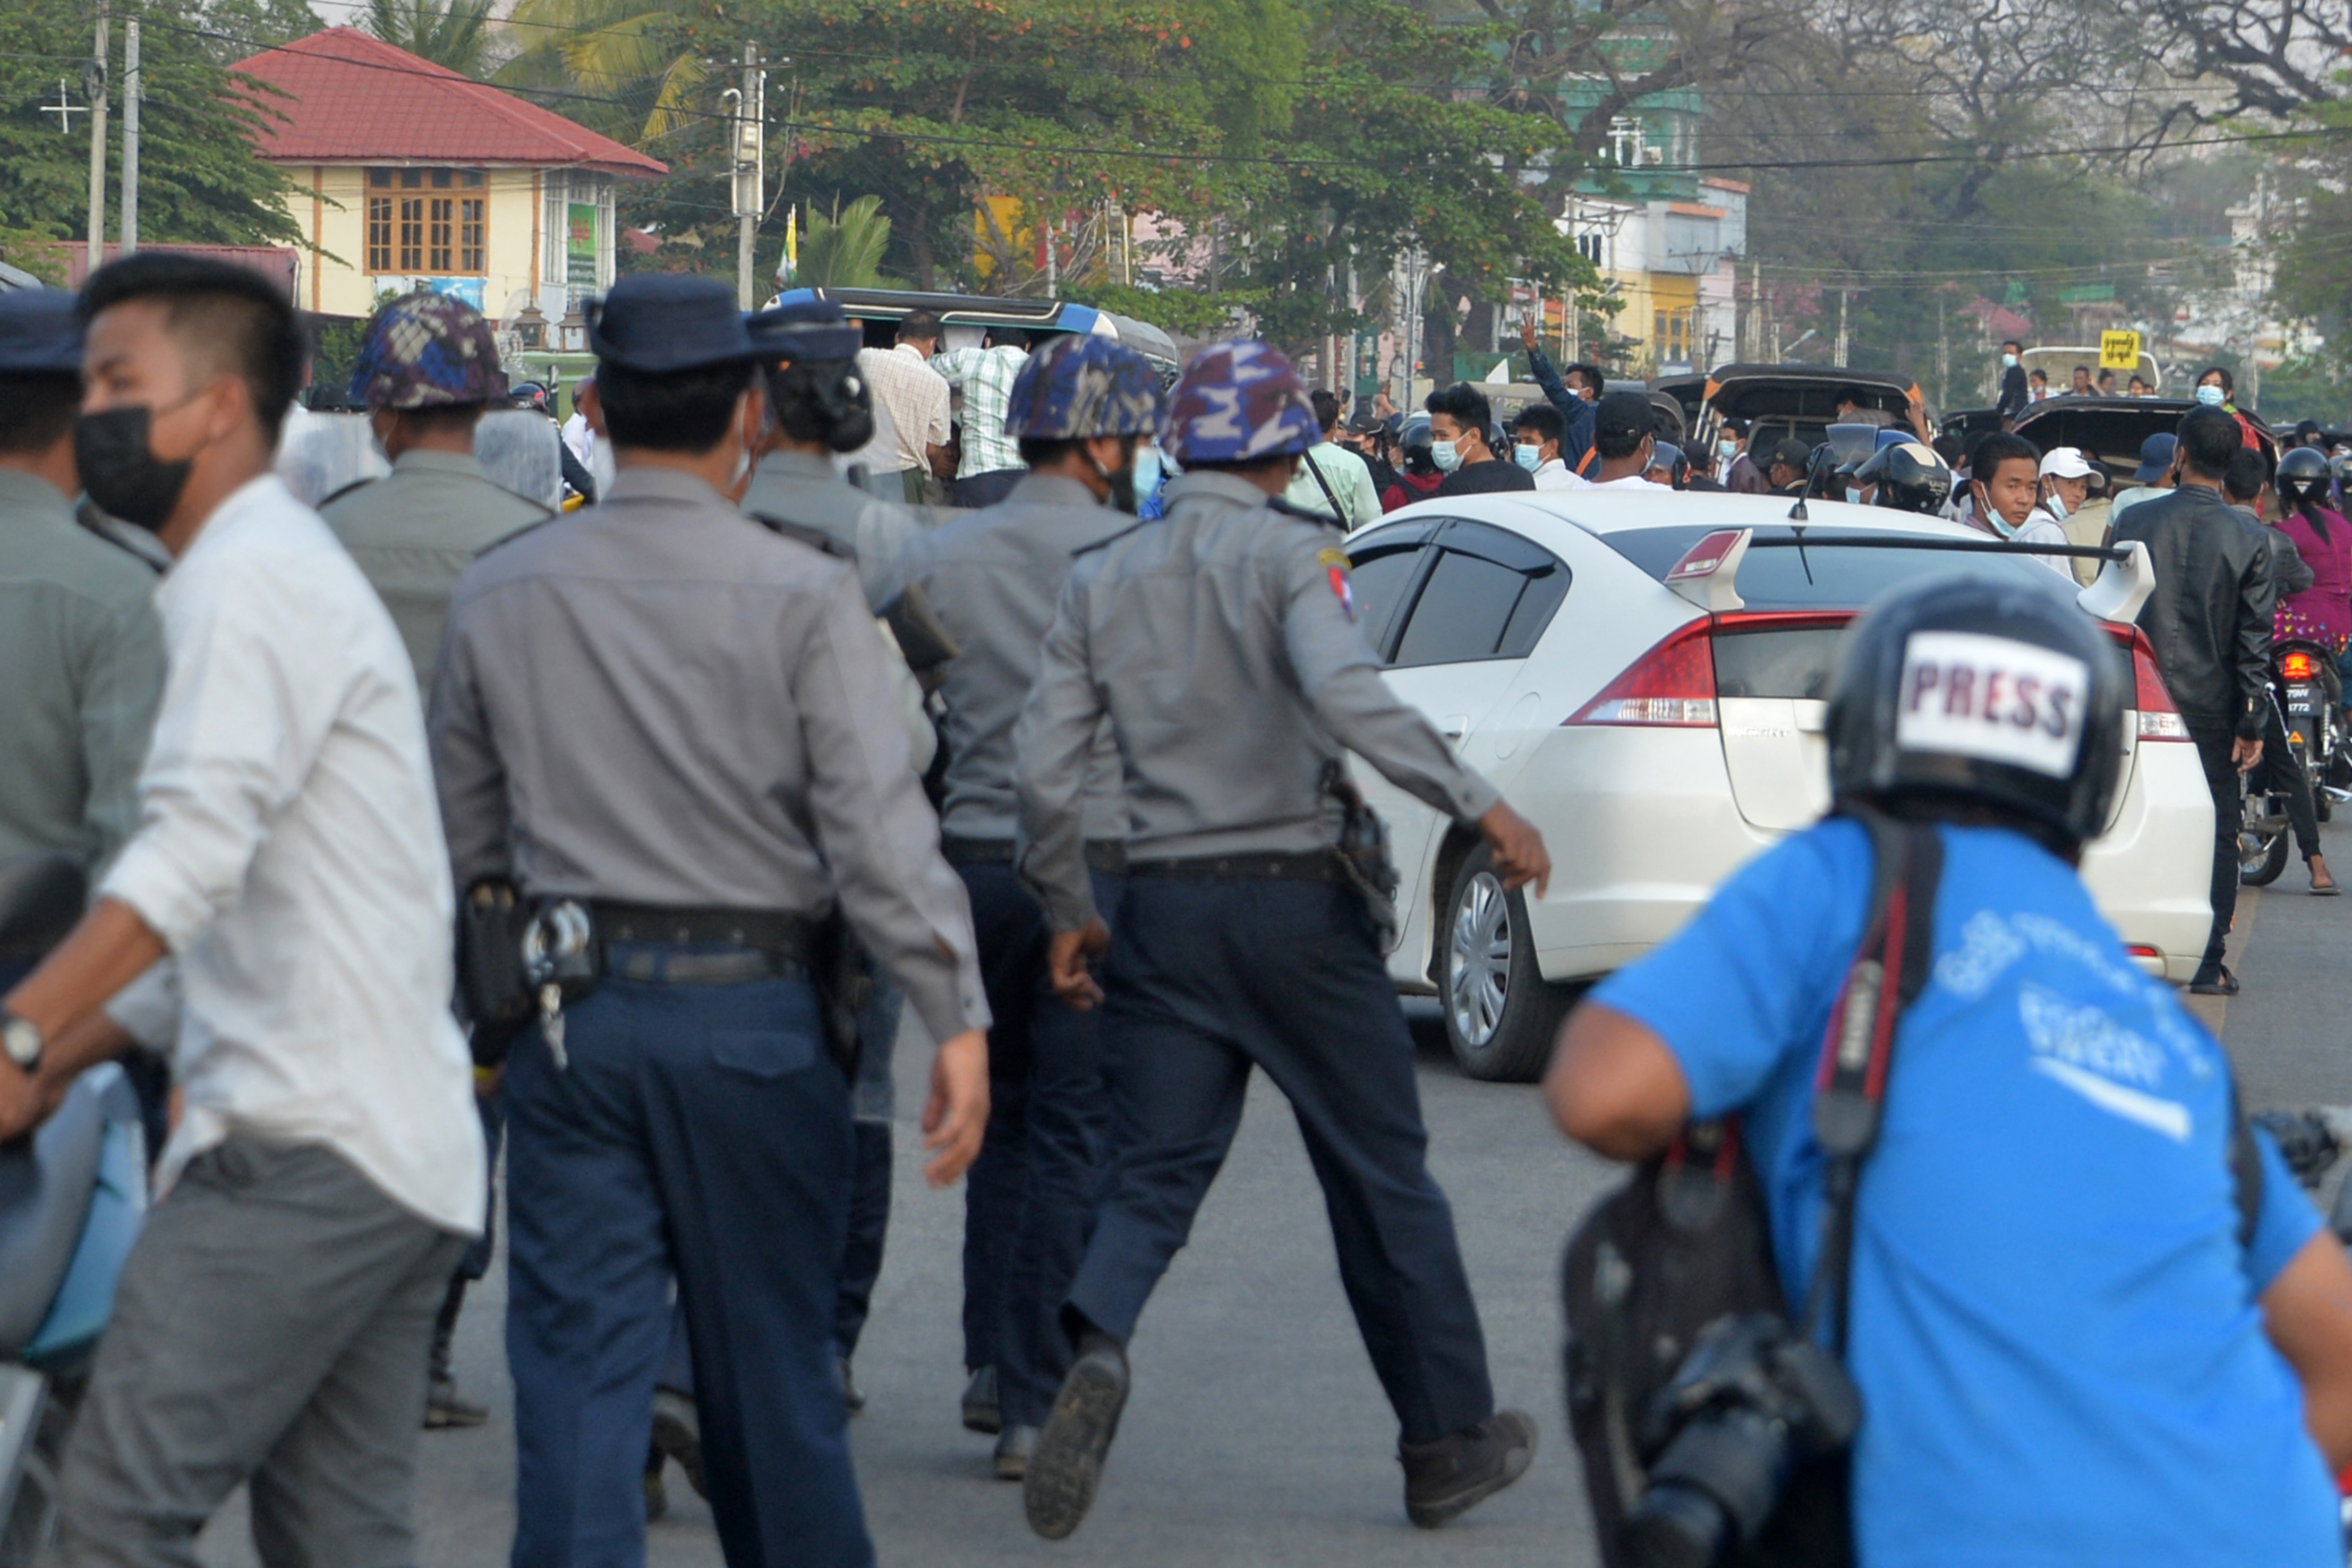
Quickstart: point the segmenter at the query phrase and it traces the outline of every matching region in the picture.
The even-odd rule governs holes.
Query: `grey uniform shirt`
[[[1335,531],[1270,510],[1258,488],[1221,473],[1192,473],[1169,484],[1165,519],[1142,524],[1076,563],[1045,643],[1041,671],[1015,730],[1015,783],[1021,802],[1024,876],[1040,890],[1055,930],[1077,929],[1095,914],[1080,843],[1079,806],[1100,717],[1108,711],[1115,727],[1130,815],[1129,856],[1135,859],[1319,850],[1337,844],[1341,810],[1321,785],[1327,765],[1350,748],[1399,786],[1456,819],[1478,818],[1500,798],[1490,784],[1458,762],[1428,720],[1391,693],[1341,593],[1346,565]]]
[[[525,890],[668,906],[761,909],[821,918],[839,897],[850,921],[938,1039],[989,1023],[963,884],[940,856],[937,828],[890,706],[872,622],[849,564],[753,525],[700,479],[670,469],[625,468],[600,503],[484,554],[458,584],[428,719],[435,767],[457,886],[510,869]]]
[[[1011,840],[1020,822],[1013,784],[1013,728],[1039,671],[1043,645],[1076,553],[1097,546],[1135,524],[1132,516],[1104,506],[1076,479],[1030,474],[1018,480],[1003,503],[961,517],[916,541],[906,554],[905,580],[919,585],[962,651],[946,668],[940,693],[946,705],[949,755],[943,822],[947,830],[962,837]],[[1129,828],[1115,740],[1107,715],[1097,726],[1078,802],[1085,838],[1123,840]]]
[[[17,470],[0,469],[0,858],[45,849],[70,852],[95,879],[138,825],[137,781],[148,751],[165,668],[161,626],[152,603],[158,576],[131,555],[81,528],[67,498],[46,481]]]
[[[762,458],[741,503],[743,512],[769,516],[826,534],[854,552],[869,608],[878,612],[895,594],[905,549],[924,531],[912,513],[841,479],[828,458],[803,453],[777,450]]]
[[[388,477],[348,490],[322,506],[320,512],[387,607],[406,647],[422,694],[430,692],[451,595],[463,573],[485,548],[551,516],[549,510],[492,482],[472,456],[409,449],[401,454]]]

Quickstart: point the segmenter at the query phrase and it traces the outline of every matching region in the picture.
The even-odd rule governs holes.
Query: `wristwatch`
[[[12,1014],[0,1013],[0,1048],[17,1068],[29,1075],[37,1068],[46,1045],[43,1031],[31,1021]]]

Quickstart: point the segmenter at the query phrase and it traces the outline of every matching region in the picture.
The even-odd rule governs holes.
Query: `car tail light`
[[[2284,655],[2282,663],[2282,672],[2288,680],[2310,680],[2316,674],[2316,663],[2309,653],[2299,651],[2293,651]]]
[[[1713,657],[1707,621],[1700,620],[1680,629],[1646,653],[1567,721],[1570,725],[1633,725],[1678,727],[1715,727],[1717,721]]]
[[[2137,712],[2137,738],[2142,741],[2189,741],[2192,737],[2163,683],[2151,646],[2144,632],[2135,628],[2129,638],[2135,682],[2135,703]]]
[[[2160,959],[2161,953],[2155,946],[2147,944],[2129,944],[2126,950],[2129,956],[2152,960]]]

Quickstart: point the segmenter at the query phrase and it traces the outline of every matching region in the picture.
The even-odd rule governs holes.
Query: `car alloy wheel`
[[[1507,1001],[1513,935],[1509,902],[1499,879],[1489,870],[1476,871],[1456,904],[1447,966],[1447,1003],[1457,1038],[1475,1050],[1489,1046],[1503,1018]]]

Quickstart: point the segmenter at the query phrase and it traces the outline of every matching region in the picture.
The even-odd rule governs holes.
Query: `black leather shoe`
[[[1024,1479],[1030,1459],[1035,1449],[1039,1436],[1039,1427],[1024,1425],[1016,1425],[1005,1429],[998,1438],[993,1454],[994,1475],[1001,1480],[1020,1481]]]
[[[1129,1366],[1121,1350],[1106,1342],[1080,1354],[1066,1375],[1027,1464],[1024,1480],[1024,1511],[1032,1530],[1047,1540],[1061,1540],[1071,1534],[1087,1514],[1129,1390]]]
[[[2234,973],[2225,965],[2216,965],[2210,973],[2201,969],[2190,983],[2189,989],[2192,994],[2206,995],[2235,995],[2241,992],[2242,986]]]
[[[1412,1524],[1426,1529],[1437,1529],[1518,1479],[1529,1467],[1538,1440],[1533,1418],[1515,1410],[1499,1411],[1476,1426],[1426,1444],[1399,1443],[1399,1456],[1405,1473],[1405,1505]]]
[[[655,1394],[651,1434],[653,1448],[678,1463],[697,1495],[708,1499],[699,1440],[698,1414],[693,1401],[674,1390],[660,1387]]]
[[[961,1421],[967,1430],[994,1436],[1000,1431],[1001,1423],[995,1367],[992,1364],[973,1369],[961,1396]]]

